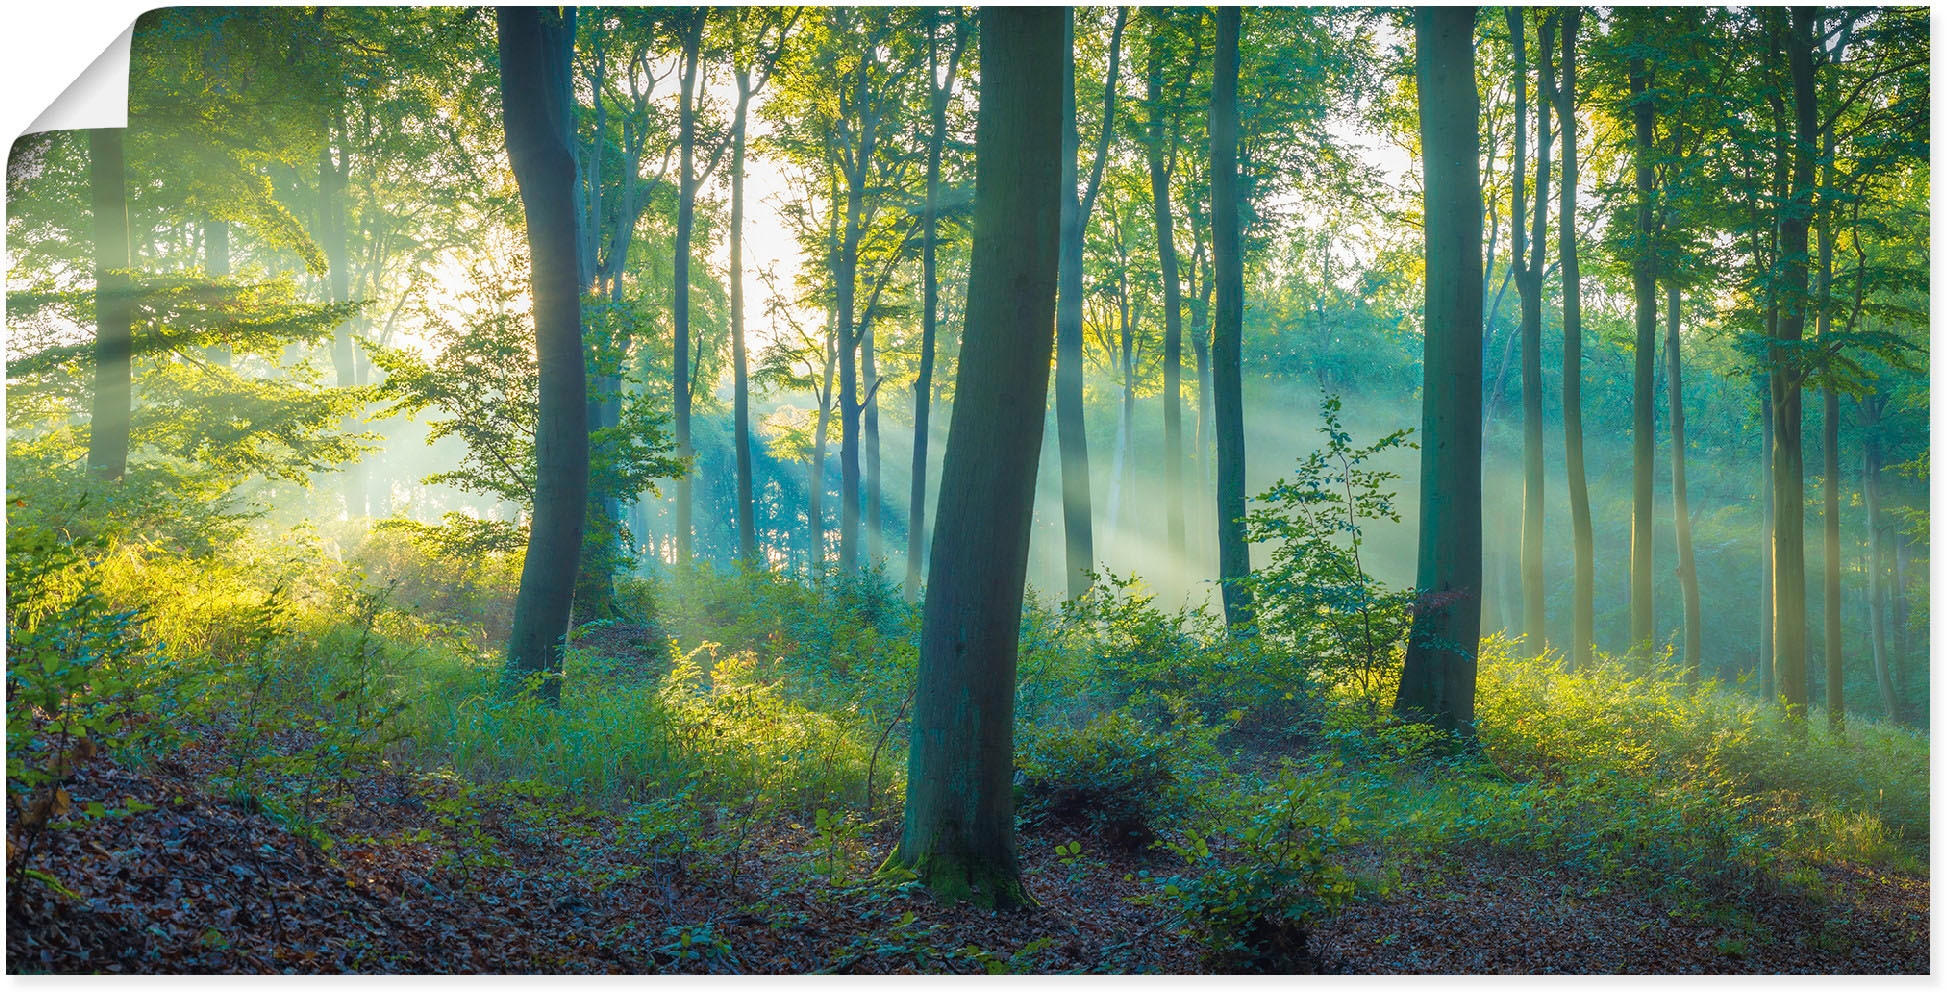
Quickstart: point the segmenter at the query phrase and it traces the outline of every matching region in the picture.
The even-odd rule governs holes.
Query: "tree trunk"
[[[1536,107],[1536,177],[1532,240],[1523,231],[1525,213],[1526,88],[1524,11],[1510,7],[1506,15],[1514,45],[1515,69],[1515,157],[1513,178],[1513,273],[1521,299],[1521,370],[1523,413],[1523,481],[1520,564],[1523,604],[1520,622],[1527,651],[1538,655],[1545,646],[1545,583],[1544,566],[1545,486],[1541,354],[1541,315],[1548,197],[1550,109],[1547,93],[1552,87],[1554,22],[1552,14],[1542,24]]]
[[[1057,271],[1061,127],[1057,72],[1062,68],[1058,9],[989,7],[980,9],[981,98],[976,139],[976,202],[965,330],[940,491],[938,519],[923,619],[909,758],[908,792],[901,841],[888,862],[909,868],[940,897],[1008,908],[1033,903],[1021,882],[1014,836],[1012,768],[1015,665],[1042,427],[1039,412],[1046,410]]]
[[[1629,60],[1628,82],[1634,128],[1634,168],[1636,211],[1631,269],[1635,318],[1633,395],[1631,544],[1629,568],[1630,650],[1646,657],[1654,650],[1653,560],[1655,425],[1656,278],[1653,239],[1654,199],[1654,108],[1648,92],[1650,77],[1642,57]]]
[[[1761,375],[1758,379],[1761,409],[1761,500],[1760,627],[1758,669],[1760,699],[1768,703],[1776,699],[1776,688],[1772,641],[1773,583],[1774,571],[1771,554],[1775,515],[1771,482],[1772,474],[1774,410],[1770,375]]]
[[[690,24],[683,36],[678,120],[679,146],[679,183],[676,228],[672,268],[672,312],[673,336],[672,365],[673,414],[672,423],[676,454],[686,467],[676,482],[675,533],[677,566],[690,566],[693,547],[693,503],[694,453],[691,440],[690,269],[697,185],[695,165],[695,89],[701,60],[700,49],[706,9],[697,7],[690,12]]]
[[[869,568],[876,568],[882,559],[881,472],[877,365],[873,313],[868,309],[860,328],[861,379],[865,395],[861,405],[863,474],[865,523],[866,563]]]
[[[839,388],[838,404],[841,426],[840,453],[841,468],[839,570],[847,574],[858,568],[860,515],[860,435],[862,410],[857,359],[859,343],[855,328],[858,249],[863,229],[864,192],[872,151],[871,122],[862,120],[859,144],[852,161],[843,165],[846,176],[846,211],[834,275],[836,281]],[[866,105],[866,69],[862,60],[856,74],[855,101],[863,116],[871,113]]]
[[[1480,616],[1481,536],[1482,207],[1479,166],[1479,99],[1475,81],[1472,8],[1416,8],[1414,13],[1415,51],[1424,184],[1426,286],[1424,375],[1417,588],[1420,592],[1394,709],[1400,717],[1471,737]]]
[[[754,495],[749,407],[748,358],[745,336],[742,249],[747,114],[751,91],[751,73],[741,68],[736,75],[738,98],[733,119],[731,143],[731,196],[729,242],[729,300],[733,359],[733,439],[736,467],[736,517],[739,559],[746,568],[755,569],[761,566],[754,516]]]
[[[1068,596],[1075,599],[1087,591],[1095,560],[1092,521],[1092,502],[1083,399],[1084,380],[1082,327],[1084,235],[1094,200],[1098,192],[1113,131],[1116,77],[1119,66],[1120,42],[1128,11],[1120,7],[1111,41],[1103,120],[1086,189],[1077,195],[1080,140],[1076,110],[1074,47],[1074,9],[1070,7],[1065,16],[1062,89],[1063,141],[1060,217],[1059,291],[1056,320],[1055,373],[1055,403],[1058,443],[1061,455],[1063,510]]]
[[[1845,727],[1844,664],[1838,440],[1841,402],[1828,373],[1823,389],[1824,523],[1823,578],[1826,696],[1828,728],[1835,735],[1842,735]],[[1831,288],[1833,253],[1829,205],[1818,212],[1819,272],[1815,298],[1817,306],[1817,338],[1822,345],[1831,342]],[[1832,186],[1832,129],[1824,129],[1824,188]]]
[[[1572,524],[1574,552],[1570,662],[1574,669],[1581,670],[1593,662],[1594,628],[1594,541],[1584,456],[1581,393],[1581,298],[1577,236],[1575,224],[1579,178],[1575,120],[1577,35],[1581,17],[1580,8],[1570,8],[1563,13],[1561,86],[1557,94],[1557,115],[1561,120],[1562,176],[1559,233],[1563,299],[1563,408],[1565,457]]]
[[[1251,619],[1251,595],[1246,584],[1251,570],[1245,528],[1245,458],[1241,388],[1241,329],[1243,306],[1243,276],[1240,226],[1242,205],[1238,187],[1237,154],[1238,143],[1237,88],[1242,11],[1234,6],[1217,9],[1217,40],[1210,110],[1212,227],[1215,310],[1212,344],[1212,379],[1217,451],[1217,531],[1220,579],[1227,623],[1234,630],[1246,629]]]
[[[1163,295],[1165,331],[1163,379],[1164,486],[1167,547],[1173,568],[1183,571],[1188,565],[1185,532],[1181,379],[1182,367],[1182,306],[1169,186],[1170,170],[1164,152],[1165,139],[1162,100],[1162,58],[1159,46],[1152,40],[1147,69],[1147,91],[1149,130],[1146,153]]]
[[[1773,474],[1776,508],[1773,542],[1774,573],[1774,652],[1779,690],[1789,717],[1803,719],[1807,703],[1807,649],[1801,377],[1792,349],[1803,338],[1809,282],[1808,235],[1814,188],[1813,166],[1817,128],[1812,55],[1814,27],[1810,8],[1793,8],[1786,43],[1794,99],[1796,142],[1792,158],[1791,197],[1781,210],[1780,231],[1781,308],[1777,339],[1770,358],[1776,381]]]
[[[922,268],[923,302],[921,351],[914,400],[914,434],[908,520],[907,558],[904,591],[908,601],[917,601],[928,541],[926,505],[929,461],[930,423],[938,312],[937,217],[941,162],[947,124],[946,115],[963,46],[956,16],[953,47],[948,58],[945,80],[930,86],[930,127],[927,146],[926,198],[922,237]],[[937,12],[928,11],[928,80],[938,78]]]
[[[1875,393],[1861,402],[1865,430],[1863,487],[1869,540],[1868,571],[1869,627],[1875,675],[1885,717],[1890,722],[1900,721],[1899,699],[1894,684],[1887,644],[1886,621],[1887,594],[1883,577],[1885,523],[1882,517],[1881,473],[1883,460],[1880,427],[1880,415],[1884,402],[1883,397]]]
[[[1694,682],[1701,677],[1701,621],[1700,594],[1692,538],[1692,526],[1687,492],[1686,435],[1682,389],[1682,366],[1680,340],[1681,292],[1673,279],[1667,286],[1667,335],[1665,347],[1667,370],[1667,389],[1671,433],[1672,491],[1678,561],[1678,577],[1683,601],[1684,631],[1683,664],[1687,679]]]
[[[577,559],[586,508],[589,464],[585,376],[577,269],[578,222],[574,208],[573,101],[570,69],[575,17],[543,8],[500,8],[497,15],[507,149],[523,202],[532,270],[532,295],[539,367],[539,413],[535,445],[537,475],[533,515],[507,652],[506,675],[515,685],[539,673],[538,695],[550,705],[559,701],[562,652],[571,612]]]
[[[89,471],[107,480],[118,481],[125,476],[129,445],[132,398],[132,369],[133,283],[129,273],[131,240],[126,191],[125,128],[88,130],[95,263],[96,341],[94,351],[95,365],[87,460]]]
[[[1823,441],[1824,445],[1824,602],[1826,702],[1829,729],[1835,734],[1843,734],[1845,721],[1843,649],[1843,614],[1841,600],[1841,556],[1838,440],[1839,396],[1828,382],[1822,390],[1824,405]]]

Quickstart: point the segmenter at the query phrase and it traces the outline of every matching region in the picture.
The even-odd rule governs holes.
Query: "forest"
[[[177,7],[145,13],[133,33],[126,128],[24,134],[6,166],[6,970],[21,973],[1225,973],[1929,973],[1929,9],[1922,7],[747,7]]]

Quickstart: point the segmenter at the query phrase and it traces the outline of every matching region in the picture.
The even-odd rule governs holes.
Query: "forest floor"
[[[102,755],[83,762],[66,785],[73,810],[95,801],[136,812],[68,824],[30,841],[17,814],[8,818],[9,866],[32,845],[32,875],[8,881],[8,973],[619,972],[623,973],[1208,972],[1167,909],[1130,901],[1152,887],[1141,872],[1170,873],[1176,859],[1165,853],[1092,852],[1065,859],[1053,849],[1066,838],[1022,836],[1025,880],[1039,907],[1014,914],[938,905],[916,889],[871,880],[897,832],[891,819],[848,838],[790,820],[758,818],[713,826],[717,846],[647,852],[623,841],[614,815],[508,791],[480,792],[449,776],[351,770],[309,820],[297,821],[209,791],[228,760],[220,732],[200,732],[191,746],[137,767]],[[1316,926],[1310,944],[1317,971],[1339,973],[1926,973],[1929,968],[1927,879],[1842,865],[1715,909],[1686,908],[1560,867],[1536,853],[1469,845],[1400,860],[1371,848],[1348,852],[1349,862],[1399,871],[1389,895],[1359,900]]]

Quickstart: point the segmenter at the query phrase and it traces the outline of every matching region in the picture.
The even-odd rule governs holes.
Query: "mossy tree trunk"
[[[1009,908],[1032,903],[1021,882],[1014,838],[1012,784],[1014,683],[1034,490],[1048,390],[1057,269],[1062,140],[1058,76],[1064,65],[1060,9],[989,7],[980,9],[980,102],[976,138],[975,210],[965,329],[943,471],[923,621],[909,758],[908,790],[901,841],[888,864],[910,869],[938,896]]]

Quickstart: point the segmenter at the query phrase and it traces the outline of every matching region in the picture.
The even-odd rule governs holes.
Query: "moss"
[[[956,853],[935,847],[914,857],[907,857],[903,844],[889,856],[876,873],[881,879],[917,879],[938,902],[951,905],[966,902],[992,910],[1009,910],[1035,908],[1039,904],[1026,889],[1014,860]]]

